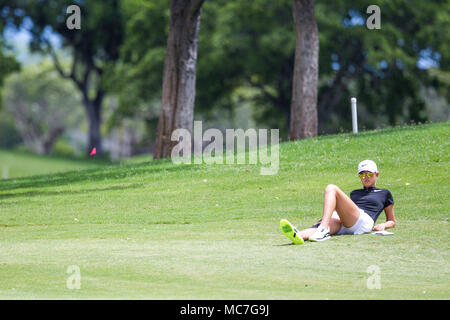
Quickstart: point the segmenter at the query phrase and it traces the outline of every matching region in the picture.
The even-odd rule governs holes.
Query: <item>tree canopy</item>
[[[381,15],[381,29],[367,29],[366,24],[368,2],[360,0],[349,1],[343,0],[329,1],[315,0],[315,16],[319,31],[318,133],[323,134],[351,129],[350,97],[357,96],[360,125],[367,129],[402,123],[428,121],[434,111],[430,110],[430,97],[443,100],[443,108],[448,108],[450,77],[449,65],[450,3],[445,0],[374,0],[369,4],[379,6]],[[117,96],[119,103],[108,126],[113,127],[122,119],[142,117],[147,125],[149,137],[155,138],[161,104],[164,63],[168,41],[171,8],[168,0],[128,0],[84,1],[46,0],[42,1],[0,0],[0,32],[7,24],[26,27],[32,36],[31,49],[52,56],[60,75],[73,81],[82,95],[89,119],[95,125],[90,129],[98,135],[101,122],[101,108],[104,97],[109,94]],[[250,106],[252,118],[258,127],[280,128],[280,138],[287,139],[290,116],[296,39],[292,0],[207,0],[202,7],[196,77],[195,118],[214,119],[217,115],[232,114],[242,105]],[[81,7],[81,30],[71,30],[66,27],[67,6],[74,3]],[[5,74],[19,68],[14,59],[0,49],[0,85]],[[60,52],[68,56],[73,64],[66,68],[60,63],[50,36],[58,38],[62,47]],[[442,120],[448,120],[449,112],[441,112]],[[5,39],[1,39],[0,48],[4,48]],[[93,139],[87,149],[96,143]]]
[[[448,40],[449,2],[440,0],[428,1],[373,1],[381,10],[381,30],[370,30],[366,27],[367,1],[317,1],[315,11],[318,24],[320,44],[319,57],[319,94],[318,99],[319,133],[328,133],[350,128],[349,103],[351,95],[358,98],[363,125],[367,128],[412,121],[426,121],[427,116],[420,90],[421,86],[433,86],[443,94],[448,95]],[[270,1],[266,0],[247,1],[229,0],[205,1],[202,14],[202,22],[199,39],[197,74],[196,114],[210,115],[217,108],[231,110],[235,107],[232,97],[237,88],[247,87],[251,93],[240,98],[252,102],[254,115],[260,124],[279,127],[286,135],[292,87],[295,39],[291,0]],[[161,91],[162,70],[168,22],[168,6],[162,1],[132,1],[128,7],[126,35],[122,53],[123,60],[129,67],[120,66],[123,73],[125,68],[128,75],[122,78],[131,98],[143,101],[158,97]],[[133,103],[127,103],[121,110],[129,110]]]
[[[68,18],[67,7],[73,3],[63,0],[30,1],[26,0],[1,0],[0,5],[4,22],[26,29],[31,35],[30,48],[34,51],[49,55],[53,58],[55,67],[62,77],[72,80],[82,95],[82,99],[89,122],[89,136],[88,151],[95,147],[100,156],[102,152],[102,141],[100,132],[102,104],[106,91],[103,76],[107,69],[112,67],[119,58],[120,50],[123,39],[123,20],[121,15],[122,11],[119,0],[94,1],[80,1],[76,2],[81,12],[81,29],[69,29],[66,22]],[[62,49],[66,49],[72,60],[69,70],[64,69],[59,59],[55,45],[52,41],[51,35],[57,35],[61,42]]]

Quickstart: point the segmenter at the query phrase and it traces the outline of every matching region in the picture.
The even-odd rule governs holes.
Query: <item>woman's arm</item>
[[[386,229],[395,227],[396,222],[394,214],[394,205],[392,204],[384,209],[386,216],[386,222],[374,226],[373,229],[375,231],[382,231]]]

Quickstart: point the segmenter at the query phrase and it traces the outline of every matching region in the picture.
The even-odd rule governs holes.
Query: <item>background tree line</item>
[[[217,127],[225,124],[224,119],[230,119],[229,124],[236,123],[236,115],[248,118],[255,126],[281,128],[281,138],[295,137],[289,130],[292,125],[292,109],[294,86],[296,38],[301,31],[311,35],[313,23],[317,24],[318,35],[317,106],[318,126],[315,130],[319,134],[333,133],[350,129],[349,97],[358,96],[360,123],[367,129],[402,123],[449,120],[448,100],[450,77],[448,56],[450,5],[448,1],[370,1],[381,8],[381,30],[368,30],[365,25],[368,1],[357,1],[244,0],[169,1],[165,0],[51,1],[0,0],[0,27],[13,26],[27,29],[31,35],[30,48],[50,58],[60,78],[72,83],[80,102],[73,107],[84,109],[89,131],[87,150],[95,146],[101,152],[102,124],[111,130],[125,121],[141,121],[146,125],[142,138],[148,150],[159,152],[161,156],[168,156],[155,141],[158,133],[165,138],[174,127],[164,127],[162,123],[190,126],[175,117],[188,110],[181,109],[190,103],[196,105],[190,118],[202,119]],[[195,97],[176,95],[179,99],[177,113],[165,112],[176,94],[164,88],[164,76],[168,84],[177,84],[181,80],[167,70],[182,70],[185,65],[185,73],[178,76],[195,88]],[[81,30],[68,30],[65,24],[67,16],[65,9],[74,2],[81,7]],[[19,69],[13,57],[2,54],[0,60],[1,76]],[[313,10],[314,20],[299,20],[308,7]],[[56,46],[51,40],[50,34],[59,36],[62,46]],[[109,110],[106,123],[103,115],[106,104]],[[9,39],[2,37],[2,53]],[[311,72],[299,71],[300,75],[312,76]],[[2,99],[4,103],[15,105],[11,100]],[[3,91],[16,89],[10,84]],[[180,51],[188,54],[180,59]],[[195,48],[195,56],[189,56]]]

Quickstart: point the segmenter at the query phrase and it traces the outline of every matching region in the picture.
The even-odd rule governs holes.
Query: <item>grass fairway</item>
[[[173,165],[170,160],[126,164],[55,174],[0,181],[0,299],[7,299],[256,299],[448,299],[450,295],[449,248],[448,222],[450,203],[449,197],[450,127],[448,122],[364,132],[355,136],[349,133],[281,144],[280,149],[280,170],[276,176],[259,176],[259,167],[252,165]],[[338,236],[321,243],[308,242],[301,246],[290,245],[279,229],[280,218],[286,218],[301,228],[310,226],[320,218],[324,187],[330,183],[336,184],[347,193],[361,186],[355,170],[358,162],[367,158],[375,160],[380,171],[377,187],[390,189],[394,197],[397,223],[393,236],[383,237],[369,234],[357,236]],[[81,288],[70,290],[65,286],[68,278],[67,267],[77,265],[81,273]],[[366,271],[372,264],[380,269],[381,289],[368,289],[366,283],[371,274]],[[383,212],[377,222],[385,221]]]

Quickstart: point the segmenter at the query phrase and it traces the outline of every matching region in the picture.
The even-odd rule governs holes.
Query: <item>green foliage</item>
[[[6,149],[13,148],[23,141],[21,140],[20,134],[15,126],[14,121],[11,116],[4,111],[0,111],[0,148]]]
[[[200,111],[208,113],[213,107],[233,109],[232,95],[236,88],[244,86],[256,88],[256,92],[251,97],[251,101],[254,106],[254,111],[259,121],[285,131],[287,127],[286,117],[289,113],[291,84],[293,65],[293,54],[295,46],[295,37],[292,18],[292,1],[260,1],[215,1],[205,2],[202,14],[202,23],[199,40],[196,107]],[[239,96],[241,101],[246,101],[245,96]]]
[[[83,116],[82,111],[80,97],[77,93],[72,82],[68,80],[61,79],[50,63],[44,61],[42,64],[25,68],[19,73],[15,73],[9,76],[5,82],[4,89],[4,100],[5,110],[14,118],[16,127],[21,134],[23,140],[29,147],[38,152],[49,152],[54,141],[62,132],[68,128],[74,128],[78,126]],[[49,142],[48,150],[42,146]]]
[[[74,49],[78,59],[85,63],[104,63],[109,61],[113,61],[118,58],[120,44],[123,38],[121,13],[117,0],[95,1],[84,1],[75,3],[81,8],[81,29],[68,29],[66,25],[66,20],[69,16],[66,12],[67,7],[73,3],[63,0],[53,1],[55,0],[33,1],[26,0],[8,1],[3,1],[12,8],[16,7],[21,10],[12,10],[13,17],[17,19],[16,25],[22,24],[25,17],[30,18],[32,23],[31,32],[33,36],[31,44],[31,48],[38,51],[47,50],[48,33],[45,32],[49,28],[54,32],[61,36],[64,46]]]
[[[58,139],[55,143],[52,153],[53,154],[61,156],[70,157],[75,157],[76,155],[76,153],[73,147],[63,139]]]
[[[368,30],[365,24],[367,17],[367,1],[322,1],[318,0],[315,9],[320,38],[319,77],[319,124],[321,133],[350,130],[349,101],[351,96],[357,96],[362,119],[361,126],[371,128],[411,121],[419,122],[428,120],[424,98],[420,95],[421,87],[432,86],[448,97],[448,82],[442,81],[448,66],[449,20],[449,1],[374,1],[369,4],[378,4],[381,9],[381,30]],[[218,0],[205,2],[202,9],[197,68],[196,114],[208,118],[218,113],[214,110],[232,110],[240,103],[251,103],[258,124],[281,128],[282,134],[286,133],[291,100],[292,72],[294,64],[295,36],[292,14],[292,0],[277,1],[261,0],[256,1]],[[124,114],[141,101],[157,100],[160,96],[165,44],[168,22],[168,4],[163,1],[132,1],[127,7],[127,28],[122,57],[127,63],[119,66],[124,96],[122,102]],[[418,63],[423,57],[438,65],[437,73],[418,68]],[[252,95],[240,95],[242,86],[254,90]]]
[[[167,37],[168,33],[170,13],[170,7],[167,1],[163,0],[152,1],[148,0],[133,0],[129,1],[122,1],[120,5],[123,13],[125,23],[124,28],[125,40],[120,50],[121,58],[120,62],[108,69],[105,75],[105,88],[119,97],[118,107],[108,122],[108,128],[119,126],[122,119],[126,118],[130,119],[138,116],[146,122],[149,140],[156,136],[156,126],[159,114],[159,108],[162,85],[162,79]]]
[[[448,33],[449,25],[438,18],[440,11],[448,7],[448,1],[374,1],[381,9],[381,30],[367,30],[364,23],[360,25],[351,25],[350,21],[368,17],[365,13],[366,3],[362,1],[342,2],[337,1],[330,5],[326,4],[322,9],[324,13],[341,8],[348,12],[347,19],[349,26],[345,25],[331,29],[321,44],[321,51],[328,55],[335,55],[335,62],[339,63],[340,69],[335,72],[335,79],[341,79],[342,86],[322,86],[322,94],[344,89],[344,94],[331,94],[337,97],[341,96],[341,101],[335,104],[335,110],[328,108],[320,110],[322,121],[326,120],[331,110],[343,114],[348,108],[348,96],[357,96],[360,103],[364,127],[373,128],[385,124],[393,125],[408,121],[420,122],[428,120],[424,98],[420,93],[421,87],[431,85],[437,87],[446,85],[442,82],[438,84],[427,70],[419,68],[419,62],[426,57],[431,59],[443,69],[448,67],[448,55],[442,43],[449,43]],[[350,117],[346,117],[345,127],[350,128]],[[340,39],[333,36],[333,32],[339,33]],[[338,44],[330,43],[336,39]]]
[[[367,1],[331,1],[316,0],[315,10],[320,39],[319,64],[319,133],[327,133],[350,129],[349,100],[351,96],[357,96],[361,127],[374,128],[412,121],[421,122],[430,120],[428,103],[421,93],[426,88],[432,87],[442,97],[449,99],[449,40],[450,2],[443,0],[422,1],[378,0],[370,2],[381,8],[381,30],[370,30],[365,27]],[[281,128],[281,137],[286,135],[290,110],[295,44],[295,36],[291,0],[269,1],[214,0],[205,2],[202,8],[197,67],[196,118],[211,120],[220,115],[229,114],[230,119],[236,116],[236,107],[251,105],[252,115],[258,125]],[[49,27],[61,35],[63,46],[76,49],[78,59],[85,62],[74,72],[79,78],[91,63],[102,69],[101,77],[91,79],[91,83],[98,83],[103,90],[119,95],[119,105],[108,124],[110,128],[119,124],[122,118],[142,117],[148,125],[148,137],[154,136],[160,105],[163,69],[171,8],[167,0],[119,0],[78,2],[82,11],[82,30],[68,30],[65,25],[67,1],[24,1],[0,0],[0,4],[12,10],[2,10],[1,23],[5,24],[5,16],[19,26],[26,15],[32,18],[33,48],[45,52],[44,30]],[[424,69],[419,67],[422,61],[431,62],[432,68]]]
[[[119,0],[113,0],[97,1],[93,0],[76,2],[81,12],[81,24],[80,29],[69,29],[66,24],[67,14],[67,7],[74,3],[64,0],[33,1],[23,0],[0,0],[3,8],[2,13],[7,20],[13,21],[16,26],[26,27],[32,36],[30,47],[33,51],[51,55],[54,61],[56,69],[62,77],[71,79],[82,94],[82,100],[90,122],[88,140],[88,150],[95,146],[100,157],[103,152],[100,131],[102,104],[107,88],[104,77],[118,59],[121,45],[123,41],[124,22]],[[57,51],[53,42],[56,33],[64,49],[71,55],[72,64],[66,71],[58,62]]]
[[[0,86],[2,85],[5,77],[9,74],[15,71],[19,71],[20,67],[19,63],[17,61],[13,56],[4,54],[1,49],[1,41],[0,43]]]
[[[20,70],[20,65],[14,57],[10,55],[5,55],[3,51],[3,42],[0,38],[0,110],[1,112],[3,106],[2,101],[3,101],[2,96],[2,87],[6,76],[11,73]],[[2,29],[0,27],[0,33]]]

